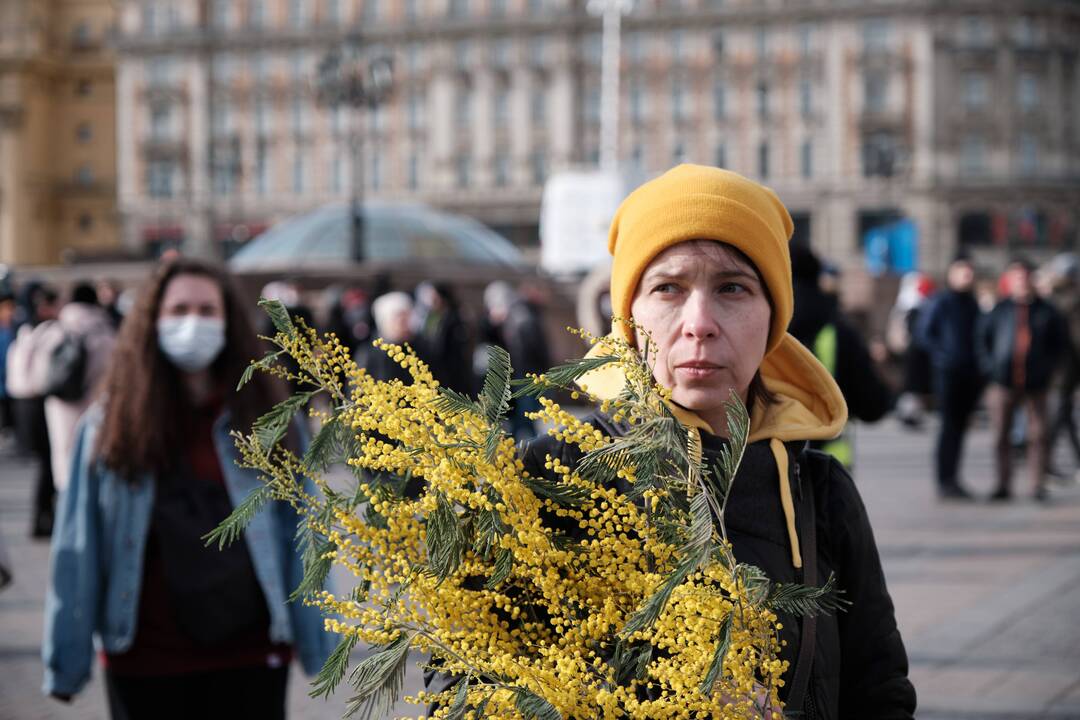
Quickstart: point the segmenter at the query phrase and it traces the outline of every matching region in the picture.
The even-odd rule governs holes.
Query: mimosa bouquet
[[[465,718],[781,718],[778,690],[788,663],[780,659],[777,612],[803,613],[835,609],[839,602],[831,582],[820,588],[771,582],[758,568],[736,561],[727,537],[723,511],[748,435],[748,414],[736,395],[727,403],[728,442],[717,464],[704,461],[699,435],[672,415],[665,389],[655,384],[645,353],[618,339],[583,337],[596,346],[590,356],[522,381],[513,381],[509,355],[494,347],[482,391],[476,399],[439,386],[426,366],[407,348],[375,342],[409,372],[413,382],[378,382],[357,366],[338,340],[293,322],[279,303],[262,301],[276,328],[274,351],[251,365],[241,383],[258,370],[288,379],[302,389],[235,438],[245,464],[263,473],[266,483],[235,510],[210,538],[223,543],[235,540],[251,516],[271,500],[291,503],[304,518],[305,576],[292,601],[317,604],[341,642],[313,684],[312,696],[328,696],[344,680],[353,688],[346,712],[381,719],[400,698],[409,657],[420,658],[449,681],[446,691],[418,693],[408,701],[435,707],[433,718]],[[530,472],[502,423],[514,394],[539,396],[538,418],[559,441],[576,446],[582,458],[572,467],[548,455],[542,472]],[[279,444],[291,421],[320,393],[329,400],[329,410],[306,410],[320,425],[302,458]],[[557,389],[587,401],[626,430],[614,437],[565,410],[548,397]],[[587,374],[614,362],[627,378],[620,397],[603,402],[587,393]],[[334,595],[322,589],[332,565],[345,568],[354,582]],[[341,462],[352,471],[346,488],[327,471]],[[373,649],[350,670],[350,653],[362,641]],[[303,478],[313,479],[320,493],[306,493]]]

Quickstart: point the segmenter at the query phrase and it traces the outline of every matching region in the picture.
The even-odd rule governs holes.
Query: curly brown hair
[[[225,346],[210,368],[230,415],[232,428],[248,430],[257,418],[285,396],[285,389],[274,377],[258,372],[240,391],[233,391],[244,369],[262,350],[243,303],[228,274],[217,266],[190,258],[178,258],[160,265],[139,291],[138,298],[121,327],[110,366],[102,384],[104,417],[97,445],[97,456],[108,467],[133,482],[143,473],[157,473],[168,467],[184,441],[182,435],[194,410],[183,386],[179,372],[158,348],[157,323],[162,298],[170,280],[183,275],[195,275],[212,279],[221,290],[224,301],[226,336]]]

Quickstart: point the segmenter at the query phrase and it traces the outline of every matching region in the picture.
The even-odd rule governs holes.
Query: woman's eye
[[[719,291],[723,294],[738,294],[746,291],[746,287],[738,283],[724,283],[719,287]]]
[[[655,286],[653,292],[665,294],[676,292],[678,288],[674,283],[667,282],[665,283],[660,283]]]

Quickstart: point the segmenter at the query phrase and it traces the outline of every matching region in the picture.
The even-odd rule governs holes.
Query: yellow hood
[[[764,408],[759,405],[752,410],[748,442],[768,440],[777,465],[781,499],[787,523],[793,565],[801,568],[802,562],[794,518],[794,508],[788,476],[788,455],[783,443],[790,441],[825,440],[838,437],[847,422],[847,407],[839,388],[831,375],[812,353],[789,334],[785,334],[777,347],[764,358],[760,370],[765,384],[778,400]],[[610,363],[582,377],[579,384],[587,387],[590,393],[602,399],[615,399],[625,386],[624,374],[617,365]],[[671,411],[684,425],[716,434],[710,426],[693,412],[669,402]],[[588,356],[598,355],[605,350],[597,343]]]

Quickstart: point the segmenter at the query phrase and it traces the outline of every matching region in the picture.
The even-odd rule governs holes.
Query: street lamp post
[[[363,203],[363,124],[362,113],[366,109],[372,112],[391,95],[393,79],[392,59],[386,56],[378,56],[369,60],[364,56],[360,35],[353,35],[342,47],[331,50],[320,61],[316,83],[319,103],[335,109],[345,105],[353,110],[350,144],[352,167],[350,186],[351,247],[353,260],[360,263],[365,258]]]
[[[621,25],[621,17],[633,9],[633,0],[589,0],[587,8],[590,14],[602,17],[601,121],[600,160],[601,169],[608,171],[617,170],[618,160],[618,140]]]

